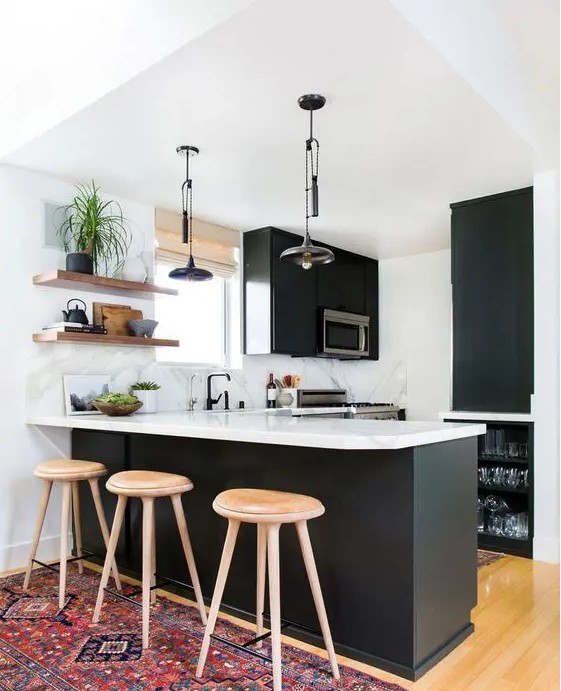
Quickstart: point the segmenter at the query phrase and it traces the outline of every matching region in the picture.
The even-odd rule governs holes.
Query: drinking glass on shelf
[[[513,513],[507,513],[503,519],[503,526],[502,524],[503,535],[507,537],[514,538],[519,537],[519,514]]]
[[[517,533],[517,537],[521,539],[528,539],[528,512],[523,512],[518,514]]]
[[[517,459],[519,456],[519,450],[520,444],[517,442],[508,442],[508,457],[513,459]]]
[[[503,531],[504,520],[502,515],[498,513],[494,513],[489,516],[488,521],[488,532],[492,534],[500,536],[504,534]]]
[[[527,489],[529,487],[528,476],[528,470],[526,469],[522,471],[521,470],[520,485],[520,486]]]
[[[505,429],[499,429],[495,431],[495,455],[499,457],[505,457],[507,448],[505,442]]]
[[[478,495],[478,532],[484,531],[485,527],[485,503],[483,499]]]
[[[483,451],[483,455],[487,457],[494,457],[496,448],[495,435],[495,430],[491,429],[487,429],[485,436],[485,442]]]
[[[509,489],[516,489],[520,484],[520,470],[516,468],[505,468],[504,471],[504,486]]]
[[[492,468],[492,486],[500,488],[505,486],[505,475],[506,469],[501,466],[496,466]]]
[[[527,460],[528,458],[528,444],[526,443],[521,443],[519,444],[518,457],[521,459]]]
[[[487,466],[478,468],[478,477],[479,483],[485,486],[491,486],[492,479],[491,468]]]
[[[502,498],[494,495],[488,495],[485,501],[485,505],[488,512],[487,527],[487,531],[495,535],[503,535],[503,529],[504,517],[510,510],[510,508],[506,501]]]

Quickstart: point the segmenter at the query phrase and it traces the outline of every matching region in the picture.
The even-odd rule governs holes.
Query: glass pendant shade
[[[300,97],[298,102],[301,108],[310,112],[310,134],[306,142],[305,193],[306,206],[305,227],[305,237],[302,245],[285,250],[280,256],[281,260],[291,262],[308,271],[312,266],[328,264],[336,260],[333,252],[326,248],[314,246],[311,241],[308,228],[309,218],[319,216],[319,208],[318,172],[319,154],[319,143],[313,134],[313,112],[322,108],[325,103],[325,98],[317,94],[310,94]]]
[[[187,266],[175,269],[169,272],[168,276],[173,279],[193,281],[205,281],[213,278],[213,274],[208,270],[196,267],[192,253],[193,231],[192,226],[193,222],[192,211],[192,181],[189,177],[189,157],[199,153],[199,149],[192,146],[181,146],[176,149],[177,153],[182,154],[186,156],[186,178],[182,186],[182,242],[189,245],[189,256]]]
[[[296,264],[307,270],[311,269],[315,265],[321,265],[333,262],[335,258],[333,252],[326,248],[313,245],[308,234],[304,240],[303,245],[289,248],[281,254],[280,259],[286,261]]]

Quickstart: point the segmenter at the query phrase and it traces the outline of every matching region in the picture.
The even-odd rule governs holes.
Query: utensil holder
[[[281,388],[278,392],[276,398],[276,408],[297,408],[297,388]]]

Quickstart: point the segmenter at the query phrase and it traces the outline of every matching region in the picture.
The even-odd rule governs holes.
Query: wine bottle
[[[275,408],[276,400],[277,388],[274,381],[273,373],[269,373],[269,382],[266,387],[267,393],[267,408]]]

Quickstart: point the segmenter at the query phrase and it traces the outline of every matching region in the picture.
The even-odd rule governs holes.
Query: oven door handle
[[[360,325],[359,328],[360,339],[359,344],[359,350],[361,353],[365,352],[366,348],[366,328],[364,325]]]

